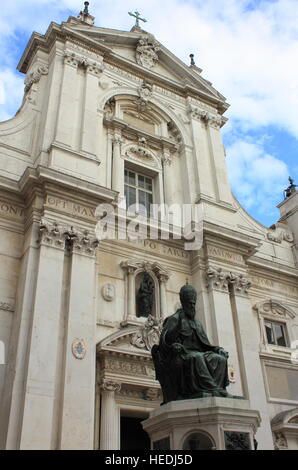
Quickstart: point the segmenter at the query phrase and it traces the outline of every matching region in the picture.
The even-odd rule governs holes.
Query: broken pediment
[[[124,354],[145,355],[151,357],[151,350],[154,344],[159,344],[159,339],[162,328],[162,321],[150,315],[145,322],[139,324],[139,326],[125,327],[101,341],[97,346],[98,352],[107,351]]]

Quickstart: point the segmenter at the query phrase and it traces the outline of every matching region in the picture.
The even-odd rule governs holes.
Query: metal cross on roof
[[[135,18],[136,18],[136,22],[135,27],[140,28],[139,20],[140,21],[147,22],[147,20],[143,18],[141,18],[141,16],[139,12],[137,11],[133,12],[135,13],[129,12],[128,13],[129,15]]]

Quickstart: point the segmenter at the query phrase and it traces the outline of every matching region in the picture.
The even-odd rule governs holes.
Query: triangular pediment
[[[95,44],[105,49],[104,55],[113,61],[118,62],[132,71],[134,70],[140,74],[140,67],[143,73],[148,75],[148,78],[164,79],[174,86],[184,88],[190,87],[193,92],[202,92],[205,98],[222,102],[223,106],[227,109],[228,105],[224,96],[215,89],[210,82],[206,80],[200,75],[201,69],[194,67],[189,67],[173,54],[152,35],[142,30],[136,30],[128,32],[85,25],[80,22],[73,21],[64,24],[67,29],[71,30],[82,38],[84,37]],[[145,67],[137,63],[136,56],[136,50],[141,41],[149,37],[156,45],[158,59],[153,67]]]

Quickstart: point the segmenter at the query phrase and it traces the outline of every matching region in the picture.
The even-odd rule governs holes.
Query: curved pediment
[[[146,321],[138,326],[125,327],[102,340],[97,346],[97,352],[106,351],[113,351],[118,353],[144,355],[151,357],[151,349],[154,345],[159,343],[159,339],[162,328],[162,321],[157,319],[150,315]]]
[[[272,299],[268,299],[268,300],[255,304],[254,309],[258,311],[259,314],[274,316],[275,317],[295,319],[296,315],[294,311],[288,307],[286,307],[279,302]]]

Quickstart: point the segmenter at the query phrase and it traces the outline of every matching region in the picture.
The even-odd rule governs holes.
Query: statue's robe
[[[173,400],[209,396],[227,396],[226,388],[229,383],[228,374],[227,358],[223,354],[219,354],[220,347],[211,345],[200,322],[188,318],[185,314],[183,310],[178,310],[175,314],[169,317],[165,320],[164,327],[161,335],[159,349],[159,357],[157,367],[157,378],[161,382],[164,393],[165,402]],[[181,349],[178,353],[173,344],[181,344]],[[167,380],[164,374],[168,374],[169,380]]]

